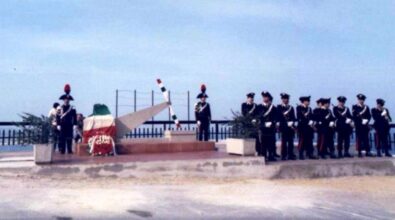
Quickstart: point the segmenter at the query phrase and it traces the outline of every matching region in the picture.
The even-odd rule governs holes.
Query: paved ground
[[[0,178],[0,218],[7,219],[261,219],[265,218],[272,219],[395,219],[395,177],[348,177],[346,178],[306,180],[280,180],[272,181],[252,179],[226,180],[194,179],[153,179],[144,181],[123,179],[91,179],[81,180],[59,179],[44,179]]]

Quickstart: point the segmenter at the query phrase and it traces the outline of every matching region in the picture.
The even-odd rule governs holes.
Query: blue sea
[[[33,146],[31,145],[14,145],[10,146],[6,145],[7,146],[0,146],[0,153],[3,152],[26,152],[33,151]]]

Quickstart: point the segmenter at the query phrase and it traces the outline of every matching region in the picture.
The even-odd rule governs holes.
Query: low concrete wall
[[[238,158],[176,161],[138,162],[103,164],[94,165],[90,164],[84,165],[50,165],[38,166],[32,165],[7,167],[3,165],[0,168],[0,176],[19,177],[17,176],[34,177],[75,178],[97,178],[101,177],[149,179],[154,178],[186,178],[190,177],[207,178],[253,178],[276,179],[315,178],[371,175],[382,176],[395,175],[395,160],[391,158],[369,158],[359,159],[359,158],[339,160],[299,161],[279,162],[266,165],[262,158],[254,157],[242,157]]]

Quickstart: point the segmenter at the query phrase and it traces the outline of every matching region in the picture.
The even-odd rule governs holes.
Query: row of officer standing
[[[327,157],[334,158],[353,157],[350,152],[350,138],[354,129],[356,134],[356,148],[359,157],[363,157],[363,150],[368,158],[374,156],[371,151],[369,136],[371,128],[369,121],[373,118],[374,122],[373,126],[376,132],[376,140],[377,156],[381,157],[383,154],[388,157],[392,156],[390,152],[389,135],[391,118],[388,109],[384,107],[385,103],[384,99],[377,99],[377,106],[371,110],[365,103],[366,96],[362,94],[357,94],[357,104],[353,105],[351,111],[346,105],[347,98],[343,96],[337,98],[338,104],[331,109],[331,98],[321,98],[317,100],[317,107],[314,109],[310,106],[311,96],[304,96],[299,98],[300,104],[295,108],[290,104],[290,95],[281,92],[281,104],[275,106],[273,103],[273,97],[268,91],[262,92],[263,103],[258,105],[254,101],[254,93],[247,94],[247,101],[243,103],[241,108],[243,116],[250,117],[254,122],[259,123],[259,130],[253,138],[257,138],[257,145],[256,149],[259,156],[263,156],[270,161],[276,161],[280,156],[282,160],[295,160],[297,157],[294,152],[294,142],[296,134],[298,135],[298,145],[299,159],[326,159]],[[281,156],[276,154],[276,134],[278,130],[281,135]],[[316,157],[313,141],[317,132],[317,155]],[[337,132],[337,155],[335,148],[335,135]]]

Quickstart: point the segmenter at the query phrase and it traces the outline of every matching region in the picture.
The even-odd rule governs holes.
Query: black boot
[[[275,162],[278,160],[272,155],[268,157],[268,161],[271,162]]]
[[[381,150],[377,150],[377,157],[382,157],[382,153]]]
[[[366,157],[374,157],[374,156],[369,150],[366,154]],[[380,153],[381,155],[381,152]]]
[[[388,157],[392,157],[392,154],[387,150],[386,149],[385,156]]]
[[[337,158],[334,152],[333,152],[331,153],[330,154],[330,158],[333,159],[337,159]]]
[[[344,155],[345,158],[353,158],[353,157],[347,150]]]
[[[339,150],[338,155],[339,160],[340,159],[344,157],[343,154],[342,150]]]
[[[290,154],[292,155],[288,155],[288,160],[296,160],[297,158],[295,154]]]
[[[363,155],[361,151],[358,152],[358,157],[361,158],[363,158]]]
[[[299,152],[299,160],[305,160],[304,153],[305,152]]]

